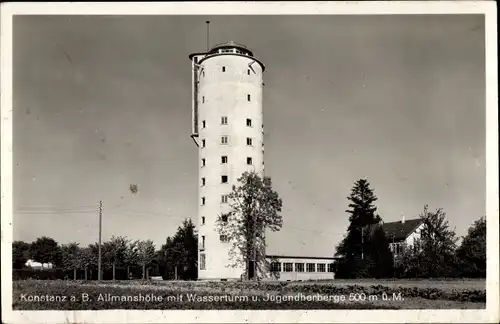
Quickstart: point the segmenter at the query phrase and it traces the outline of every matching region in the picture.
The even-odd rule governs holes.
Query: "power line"
[[[47,205],[21,205],[14,209],[14,213],[19,214],[36,214],[40,215],[53,214],[65,214],[84,213],[95,212],[99,206],[91,205],[51,205]]]
[[[41,212],[62,212],[81,211],[95,211],[99,208],[69,208],[63,209],[45,208],[16,208],[15,211],[24,212],[22,211],[29,212],[36,212],[40,211]]]
[[[93,207],[97,208],[100,206],[96,205],[83,205],[65,204],[24,204],[17,207],[20,208],[89,208]]]
[[[45,211],[41,212],[37,212],[35,211],[31,212],[15,211],[14,214],[27,215],[52,215],[56,216],[63,215],[69,215],[88,214],[93,214],[97,211],[95,210],[91,210],[87,211],[75,211],[55,212],[47,212]]]

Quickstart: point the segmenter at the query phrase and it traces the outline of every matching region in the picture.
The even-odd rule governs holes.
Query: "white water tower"
[[[263,95],[263,74],[265,67],[246,46],[231,42],[227,42],[213,47],[206,52],[189,54],[192,64],[192,137],[198,148],[199,171],[198,176],[199,257],[198,262],[198,276],[200,280],[240,279],[245,267],[233,268],[229,266],[232,262],[229,257],[229,251],[232,245],[219,235],[215,226],[217,216],[230,210],[227,197],[243,172],[248,171],[257,172],[260,176],[264,176],[263,109],[262,101]]]

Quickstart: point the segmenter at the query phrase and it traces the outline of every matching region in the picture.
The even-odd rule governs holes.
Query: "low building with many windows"
[[[335,275],[338,258],[330,257],[314,257],[290,256],[266,255],[267,258],[270,263],[271,270],[271,274],[270,280],[289,281],[323,280],[335,279]]]

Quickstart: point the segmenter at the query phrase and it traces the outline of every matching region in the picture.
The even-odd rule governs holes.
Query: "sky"
[[[13,28],[13,90],[14,240],[32,241],[41,236],[52,237],[61,244],[75,242],[86,245],[98,239],[98,204],[103,201],[103,241],[114,235],[137,239],[151,239],[159,246],[176,231],[184,218],[192,218],[197,225],[198,150],[191,138],[191,65],[187,55],[206,50],[205,20],[210,20],[210,44],[232,40],[247,45],[266,66],[264,95],[265,155],[266,172],[283,201],[283,226],[280,232],[268,234],[268,254],[303,256],[331,256],[348,227],[348,196],[357,179],[367,178],[377,198],[377,211],[385,222],[416,218],[427,203],[431,211],[441,207],[458,236],[465,235],[468,227],[485,213],[486,180],[485,169],[485,80],[484,17],[480,15],[449,15],[323,16],[15,16]],[[137,184],[139,191],[134,195],[129,189],[130,184]]]

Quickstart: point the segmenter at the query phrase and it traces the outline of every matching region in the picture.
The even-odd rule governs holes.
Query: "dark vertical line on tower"
[[[209,27],[210,21],[206,21],[207,29],[207,35],[206,39],[207,43],[207,53],[209,50]]]

